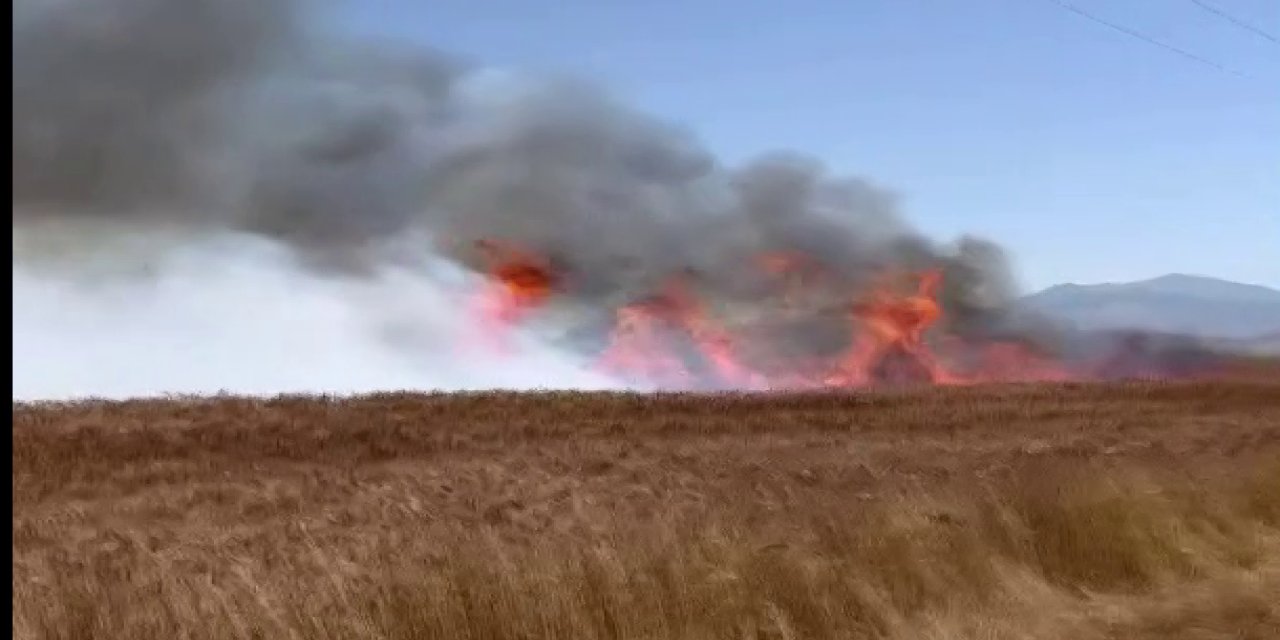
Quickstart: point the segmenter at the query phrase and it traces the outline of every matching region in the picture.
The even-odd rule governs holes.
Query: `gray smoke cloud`
[[[163,229],[168,240],[146,249],[159,253],[215,235],[256,236],[282,245],[314,277],[375,278],[388,268],[412,268],[441,260],[479,269],[478,239],[505,240],[550,258],[563,276],[562,300],[591,317],[646,291],[674,272],[689,271],[712,297],[747,300],[758,294],[760,275],[742,265],[764,250],[802,253],[820,261],[833,284],[832,304],[885,269],[942,266],[946,276],[942,296],[953,331],[977,334],[998,326],[1014,291],[1009,267],[998,246],[972,238],[941,247],[916,233],[901,217],[895,195],[863,179],[831,176],[819,161],[795,153],[772,154],[739,167],[724,167],[687,132],[626,107],[589,84],[562,78],[534,78],[472,65],[437,52],[348,40],[319,31],[311,22],[317,6],[300,0],[21,0],[14,3],[13,206],[15,228],[28,231],[14,263],[28,270],[102,253],[102,237]]]

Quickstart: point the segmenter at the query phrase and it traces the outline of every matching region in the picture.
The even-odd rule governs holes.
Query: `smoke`
[[[445,264],[426,264],[419,271],[389,270],[374,277],[320,279],[299,269],[292,258],[273,244],[237,235],[203,237],[166,253],[128,262],[114,255],[110,273],[43,269],[14,263],[14,399],[145,396],[167,393],[208,393],[351,392],[411,388],[426,389],[536,388],[550,385],[608,389],[610,382],[586,373],[580,362],[534,343],[524,344],[517,357],[497,358],[476,346],[462,317],[439,312],[474,284],[473,277]]]
[[[1001,326],[1014,288],[1001,249],[976,238],[941,247],[916,233],[900,216],[895,195],[863,179],[833,177],[818,161],[796,154],[774,154],[735,168],[723,166],[688,133],[626,107],[592,86],[571,80],[494,72],[441,54],[342,39],[314,27],[315,6],[301,0],[20,0],[14,4],[13,180],[16,394],[144,393],[219,388],[251,390],[595,384],[599,380],[574,370],[572,356],[544,347],[518,364],[485,362],[452,348],[465,324],[450,281],[480,267],[472,243],[483,237],[511,242],[553,259],[563,277],[561,299],[587,317],[642,294],[676,270],[696,274],[699,287],[715,298],[749,300],[756,282],[741,263],[762,250],[812,255],[826,267],[840,299],[887,269],[943,265],[943,300],[952,332],[977,335]],[[540,371],[535,380],[511,373],[523,367]]]

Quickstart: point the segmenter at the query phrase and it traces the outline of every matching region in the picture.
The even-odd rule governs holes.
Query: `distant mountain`
[[[1071,324],[1082,330],[1135,329],[1149,331],[1186,334],[1207,338],[1222,339],[1252,350],[1255,340],[1259,348],[1275,349],[1280,329],[1280,291],[1257,285],[1244,284],[1200,276],[1173,274],[1139,282],[1092,285],[1065,284],[1054,286],[1023,298],[1025,308]]]

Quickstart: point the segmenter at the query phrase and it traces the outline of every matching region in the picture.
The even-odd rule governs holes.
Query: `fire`
[[[668,349],[668,335],[672,328],[670,302],[660,297],[655,297],[623,306],[616,312],[616,321],[607,345],[596,365],[602,372],[631,382],[648,383],[666,387],[683,387],[688,385],[693,377],[686,364],[679,356]]]
[[[715,320],[681,280],[673,279],[658,296],[621,308],[610,342],[600,361],[604,371],[617,375],[646,378],[660,384],[674,380],[688,386],[693,375],[688,364],[671,344],[679,339],[687,340],[693,355],[707,370],[713,385],[740,388],[816,386],[855,386],[873,383],[878,368],[892,355],[905,355],[924,369],[929,381],[945,384],[959,379],[944,368],[924,343],[924,332],[941,317],[942,310],[936,298],[941,281],[940,271],[929,271],[921,275],[916,289],[911,295],[898,295],[888,288],[875,288],[866,301],[853,305],[850,347],[837,360],[831,372],[819,380],[803,374],[798,362],[793,370],[768,377],[745,363],[734,336]],[[761,263],[780,272],[792,272],[805,263],[785,255],[763,256]]]
[[[957,378],[945,370],[924,342],[924,333],[942,317],[942,309],[936,298],[943,274],[937,270],[931,270],[919,275],[916,291],[908,296],[897,295],[889,288],[883,285],[875,287],[867,299],[854,305],[852,314],[858,323],[853,330],[853,345],[842,359],[838,369],[827,382],[843,386],[866,384],[871,381],[877,366],[883,364],[888,356],[897,352],[910,358],[924,370],[930,381],[937,383],[955,382]]]
[[[888,271],[863,291],[845,293],[841,311],[828,315],[831,291],[840,291],[840,278],[808,255],[775,251],[757,256],[752,264],[774,282],[773,292],[745,322],[730,323],[699,292],[688,272],[669,278],[656,291],[615,309],[604,346],[595,358],[595,366],[607,375],[630,383],[672,389],[747,389],[844,388],[880,384],[901,378],[917,383],[962,384],[1004,381],[1069,380],[1077,375],[1026,342],[964,339],[946,332],[944,305],[939,301],[945,274],[938,268],[914,272]],[[547,259],[504,243],[480,240],[476,245],[486,259],[486,283],[476,295],[477,326],[489,347],[506,350],[510,334],[565,292],[559,273]],[[807,331],[815,327],[833,331],[838,342],[810,340]],[[810,353],[786,346],[829,344]],[[791,338],[779,337],[777,328],[792,329]]]
[[[638,302],[627,305],[618,311],[617,320],[608,345],[598,361],[600,369],[607,373],[629,379],[639,379],[659,384],[674,383],[680,386],[689,386],[697,382],[695,369],[703,366],[716,385],[737,388],[755,388],[763,381],[740,361],[733,336],[715,321],[681,278],[671,278],[657,294]],[[679,346],[685,346],[690,353],[686,356],[680,353]]]
[[[488,264],[486,281],[472,302],[478,317],[479,338],[492,350],[505,351],[509,349],[507,341],[511,331],[527,319],[538,309],[546,305],[551,298],[557,285],[557,279],[549,262],[515,246],[490,240],[480,240],[475,245]]]

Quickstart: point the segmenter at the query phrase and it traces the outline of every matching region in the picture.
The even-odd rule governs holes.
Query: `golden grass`
[[[230,639],[235,638],[471,639],[846,638],[1280,638],[1280,383],[1232,383],[1015,386],[871,393],[734,396],[555,394],[383,394],[354,398],[203,398],[13,406],[13,634],[18,638]]]

